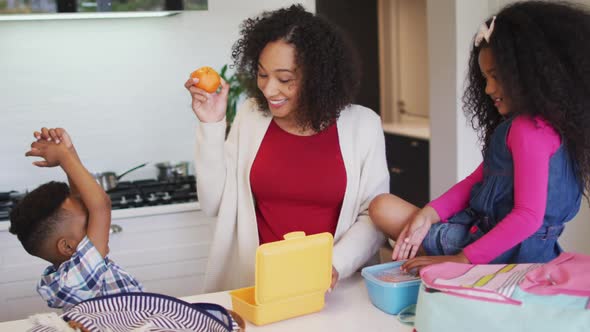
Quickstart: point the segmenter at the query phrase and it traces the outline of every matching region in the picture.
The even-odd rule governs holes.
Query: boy
[[[44,158],[32,163],[39,167],[50,167],[61,166],[67,176],[70,187],[60,182],[49,182],[34,190],[24,197],[10,213],[10,232],[16,235],[28,253],[52,263],[44,272],[36,290],[50,307],[68,309],[79,302],[99,296],[119,293],[143,291],[141,284],[107,257],[109,251],[108,244],[111,219],[111,208],[110,199],[82,164],[67,132],[62,128],[50,129],[44,128],[39,132],[34,132],[36,141],[31,144],[31,149],[24,155]]]

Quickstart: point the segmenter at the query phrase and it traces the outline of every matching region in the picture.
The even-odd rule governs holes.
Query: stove
[[[11,210],[16,204],[25,194],[16,192],[15,190],[10,192],[0,192],[0,221],[9,220],[9,215]]]
[[[119,182],[117,186],[107,192],[111,200],[113,210],[138,207],[171,204],[197,201],[196,182],[194,176],[186,176],[167,180],[159,180],[153,179],[141,180],[130,182]]]
[[[165,180],[150,179],[133,181],[120,181],[117,186],[107,192],[111,200],[113,210],[139,207],[161,205],[191,202],[197,201],[196,184],[195,176],[186,176]],[[16,204],[26,193],[13,192],[0,193],[0,221],[5,221],[9,220],[10,211]]]
[[[9,217],[10,211],[13,207],[15,203],[11,201],[3,201],[1,202],[0,203],[0,221],[9,220]]]

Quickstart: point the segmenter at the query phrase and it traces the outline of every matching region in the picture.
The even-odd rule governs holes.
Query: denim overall
[[[469,207],[453,216],[445,223],[440,222],[433,225],[423,242],[423,246],[428,255],[454,255],[487,233],[514,208],[514,199],[513,158],[505,142],[511,125],[515,117],[511,117],[500,124],[492,135],[490,143],[484,157],[484,172],[483,181],[476,184],[471,188]],[[563,143],[550,159],[547,202],[545,214],[541,228],[527,239],[500,255],[490,263],[525,263],[546,262],[558,256],[562,250],[557,241],[564,228],[564,224],[576,215],[580,206],[582,194],[581,184],[575,172],[575,165],[568,152],[566,147]]]

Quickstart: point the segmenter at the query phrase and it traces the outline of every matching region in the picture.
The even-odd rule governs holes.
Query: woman
[[[239,109],[228,138],[224,140],[228,85],[223,81],[220,93],[209,94],[193,86],[197,82],[190,78],[185,84],[192,97],[192,108],[198,119],[196,154],[196,171],[200,205],[206,213],[219,216],[212,244],[205,283],[206,292],[253,285],[255,272],[255,253],[259,244],[281,240],[284,234],[293,231],[304,231],[307,235],[330,231],[334,236],[332,288],[338,279],[349,276],[374,255],[384,238],[368,218],[367,208],[373,197],[388,191],[389,177],[386,164],[383,133],[379,116],[367,108],[350,104],[359,83],[354,51],[335,28],[322,19],[307,12],[298,4],[285,9],[264,13],[259,17],[248,19],[242,24],[241,37],[234,45],[232,56],[237,66],[237,74],[245,78],[249,99]]]

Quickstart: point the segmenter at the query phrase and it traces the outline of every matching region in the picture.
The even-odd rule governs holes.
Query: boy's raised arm
[[[87,236],[104,258],[108,253],[108,247],[109,233],[111,221],[111,204],[110,199],[105,192],[86,169],[81,162],[66,131],[60,128],[54,129],[49,129],[43,128],[40,135],[35,131],[35,136],[39,140],[31,145],[31,150],[25,155],[43,157],[45,161],[38,161],[33,164],[43,167],[61,166],[68,177],[72,192],[76,196],[78,193],[88,212]],[[53,137],[49,132],[54,133]]]

